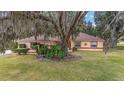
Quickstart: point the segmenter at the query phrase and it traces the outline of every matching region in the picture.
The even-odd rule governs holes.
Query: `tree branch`
[[[121,13],[122,12],[118,12],[117,14],[110,23],[111,24],[108,24],[105,30],[105,32],[109,30],[110,28],[110,27],[116,19]],[[103,31],[103,33],[104,33],[104,32]]]
[[[78,12],[75,17],[72,23],[72,24],[69,29],[66,39],[68,40],[70,38],[71,34],[73,31],[73,29],[76,25],[78,23],[84,18],[87,13],[87,11],[83,12],[82,14],[82,12]]]
[[[63,25],[63,21],[65,20],[64,11],[60,11],[62,12],[59,12],[59,27],[61,30],[62,37],[63,35],[65,38],[64,27],[66,25]]]

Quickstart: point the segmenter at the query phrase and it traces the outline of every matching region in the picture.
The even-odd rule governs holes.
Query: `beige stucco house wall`
[[[103,42],[98,42],[97,47],[99,48],[103,48]]]
[[[103,51],[103,44],[104,40],[98,37],[90,35],[83,33],[79,33],[79,34],[74,42],[73,40],[72,42],[71,46],[72,44],[71,48],[76,47],[79,49],[77,50],[83,50],[96,51]]]
[[[80,50],[97,51],[103,51],[103,44],[104,40],[100,38],[90,35],[84,33],[80,33],[75,40],[74,42],[71,38],[70,40],[71,40],[70,46],[71,44],[71,50],[73,47],[77,47],[79,51]],[[56,43],[60,42],[59,38],[51,38],[48,40],[44,40],[44,38],[45,37],[42,36],[38,37],[38,38],[37,42],[42,44],[46,44],[50,46],[53,45],[58,44]],[[22,44],[26,44],[27,48],[31,49],[31,44],[32,42],[36,42],[34,38],[35,37],[28,37],[30,38],[26,38],[18,41],[20,42],[17,43]],[[91,46],[93,43],[94,41],[96,45],[94,46],[96,47],[91,47]]]
[[[25,43],[27,48],[30,48],[31,46],[31,44],[29,43]]]
[[[90,42],[88,42],[82,41],[81,44],[81,48],[90,48],[90,44],[91,46]]]
[[[101,42],[97,41],[97,47],[95,48],[91,48],[91,42],[89,41],[81,41],[80,44],[80,48],[79,46],[78,50],[82,50],[93,51],[103,51],[103,42]],[[73,41],[71,41],[71,48],[75,47],[75,42]]]
[[[91,42],[86,42],[82,41],[81,44],[81,48],[91,48]],[[97,41],[97,48],[103,48],[103,42]]]
[[[97,47],[95,48],[91,48],[91,42],[81,42],[81,48],[78,50],[82,50],[93,51],[103,51],[103,42],[99,42],[98,40],[97,45]]]
[[[71,48],[75,47],[75,42],[71,40]]]

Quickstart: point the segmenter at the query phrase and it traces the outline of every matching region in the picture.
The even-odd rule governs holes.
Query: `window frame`
[[[90,47],[93,48],[97,48],[98,44],[98,41],[91,41],[90,43]],[[95,42],[97,44],[92,44]]]
[[[80,48],[81,46],[81,41],[77,41],[79,42],[75,42],[75,46],[76,48]]]

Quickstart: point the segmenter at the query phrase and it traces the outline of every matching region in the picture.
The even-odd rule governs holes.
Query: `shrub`
[[[51,51],[53,54],[52,55],[53,57],[64,58],[66,55],[68,51],[67,49],[63,48],[61,47],[63,46],[58,45],[54,45],[53,47],[52,45]]]
[[[36,49],[34,48],[38,45],[40,45],[40,43],[34,42],[31,43],[31,48],[34,49]]]
[[[58,57],[60,58],[64,58],[65,54],[64,51],[63,52],[62,50],[58,52]]]
[[[27,48],[18,48],[14,51],[17,51],[15,52],[19,54],[19,55],[23,54],[27,54],[27,53],[29,49]]]
[[[39,45],[41,44],[37,43],[33,43],[32,45],[31,43],[31,48],[36,50],[36,51],[39,56]]]
[[[41,44],[39,45],[35,45],[35,49],[37,50],[37,54],[40,55],[44,55],[45,57],[50,59],[53,58],[57,57],[58,58],[64,58],[64,55],[65,57],[67,53],[67,49],[63,49],[62,46],[58,45],[54,45],[50,47],[52,48],[48,48],[48,45],[45,45]]]
[[[54,57],[54,52],[52,52],[52,49],[48,49],[46,54],[45,54],[47,58],[51,59],[52,58]]]

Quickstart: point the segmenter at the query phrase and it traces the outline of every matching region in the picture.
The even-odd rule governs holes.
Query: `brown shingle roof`
[[[83,33],[81,33],[77,36],[76,41],[104,41],[104,40],[98,37],[97,37]]]
[[[77,36],[76,41],[104,41],[104,40],[98,37],[97,37],[83,33],[81,33]],[[40,35],[42,36],[37,36],[37,41],[40,41],[38,42],[43,41],[59,41],[61,40],[57,37],[49,37],[49,40],[44,40],[44,35]],[[23,39],[19,40],[18,42],[28,43],[29,42],[35,42],[35,39],[33,35],[32,37],[30,37]]]
[[[40,41],[38,42],[43,41],[59,41],[59,38],[57,37],[49,37],[49,40],[45,40],[44,37],[44,35],[40,35],[42,36],[37,36],[37,41]],[[25,38],[18,41],[18,42],[22,43],[23,42],[24,43],[35,42],[35,40],[34,36],[26,38]]]

